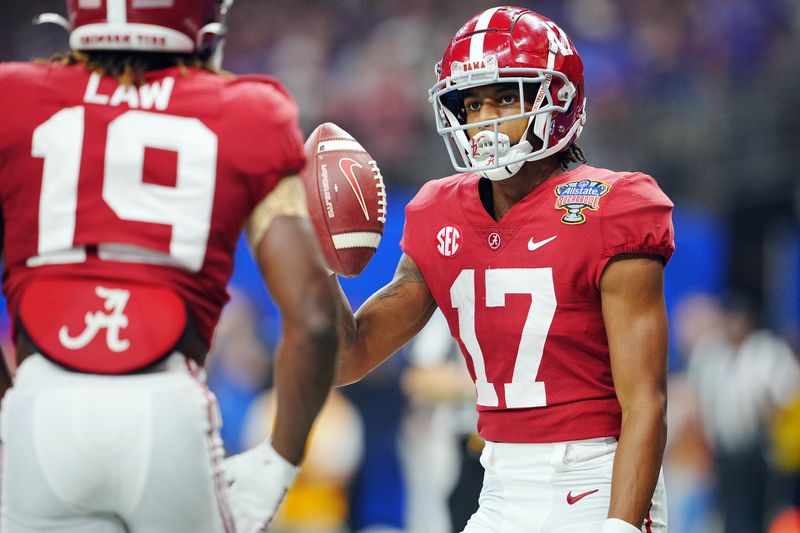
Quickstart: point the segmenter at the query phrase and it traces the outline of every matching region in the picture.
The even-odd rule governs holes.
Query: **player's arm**
[[[611,366],[616,393],[622,409],[621,433],[613,467],[611,497],[608,517],[622,520],[630,524],[641,525],[645,519],[659,475],[666,438],[667,331],[668,327],[663,292],[663,263],[660,257],[646,256],[619,256],[610,262],[603,273],[600,282],[603,317],[609,343]],[[631,532],[640,529],[631,526]]]
[[[299,177],[294,176],[283,179],[276,189],[256,209],[247,228],[256,260],[268,289],[280,312],[282,324],[281,340],[276,350],[275,379],[277,394],[277,411],[272,440],[273,446],[283,457],[296,464],[301,460],[310,428],[324,402],[331,387],[337,343],[335,292],[335,285],[327,273],[316,238],[305,211],[305,197]]]
[[[337,342],[334,287],[322,264],[311,226],[306,219],[285,216],[276,218],[267,234],[256,250],[257,260],[270,293],[280,312],[283,325],[281,339],[276,351],[275,376],[277,395],[277,411],[272,440],[274,449],[294,464],[300,463],[311,426],[326,399],[332,383]]]
[[[339,287],[340,345],[336,370],[335,385],[340,386],[357,381],[371,371],[413,338],[429,320],[436,307],[435,302],[425,281],[416,265],[408,255],[402,254],[392,281],[369,298],[354,315],[347,299]]]
[[[281,314],[282,326],[281,339],[276,349],[275,384],[277,400],[276,415],[270,442],[263,442],[247,451],[226,459],[224,466],[228,487],[228,497],[237,531],[252,533],[266,529],[297,474],[310,429],[328,395],[332,381],[337,344],[335,286],[323,265],[321,252],[308,220],[302,183],[297,176],[282,179],[275,189],[256,208],[247,223],[248,238],[268,289]]]

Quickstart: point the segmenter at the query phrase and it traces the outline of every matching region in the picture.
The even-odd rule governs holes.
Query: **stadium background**
[[[557,20],[572,38],[585,63],[589,120],[580,141],[592,165],[623,170],[641,170],[654,176],[674,202],[677,251],[666,272],[666,291],[671,320],[670,368],[673,379],[683,374],[689,347],[678,322],[683,306],[701,294],[720,299],[733,290],[755,303],[762,325],[784,336],[796,350],[800,342],[800,183],[796,176],[800,161],[800,4],[796,0],[545,0],[519,3]],[[306,135],[322,121],[334,121],[356,136],[381,165],[388,189],[389,211],[386,233],[377,256],[361,277],[342,282],[355,307],[390,278],[397,260],[404,205],[424,181],[452,173],[445,150],[435,131],[426,92],[434,80],[433,68],[453,33],[471,15],[494,4],[476,0],[317,0],[303,3],[289,0],[236,0],[231,13],[223,67],[235,73],[257,72],[277,75],[297,98]],[[397,382],[406,362],[401,354],[364,383],[344,391],[357,410],[364,438],[357,471],[349,481],[342,505],[351,530],[379,524],[403,528],[405,494],[402,467],[395,450],[408,402]],[[44,11],[65,12],[61,0],[4,1],[0,18],[0,60],[26,60],[66,48],[66,34],[57,27],[33,27],[30,21]],[[227,423],[226,444],[235,451],[241,444],[245,410],[269,382],[268,373],[257,363],[244,359],[246,379],[219,378],[216,383]],[[233,285],[251,300],[255,313],[256,357],[267,358],[280,327],[245,246],[240,246]],[[707,513],[709,524],[715,524],[708,491],[697,489],[709,499],[696,510],[675,496],[672,512],[682,520],[687,513]],[[294,530],[321,531],[317,524]]]

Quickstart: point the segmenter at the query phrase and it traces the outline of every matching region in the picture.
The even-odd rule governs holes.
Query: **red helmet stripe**
[[[484,42],[486,34],[485,30],[489,27],[492,18],[497,11],[501,9],[499,6],[485,11],[480,15],[473,30],[473,34],[470,39],[470,61],[479,61],[483,59],[484,55]]]
[[[127,23],[127,9],[126,0],[106,0],[107,12],[107,19],[108,23],[117,24],[123,24]]]

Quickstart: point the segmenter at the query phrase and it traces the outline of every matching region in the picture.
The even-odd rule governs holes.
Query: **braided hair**
[[[216,69],[206,62],[197,54],[163,53],[132,51],[87,51],[69,50],[71,51],[56,54],[46,61],[52,63],[58,63],[66,65],[83,65],[88,69],[99,74],[112,76],[124,85],[140,85],[145,83],[145,75],[147,71],[173,67],[177,67],[185,72],[187,68],[192,67],[200,68],[216,74],[230,76],[229,73]]]
[[[567,170],[571,164],[585,164],[587,160],[586,156],[581,147],[574,142],[568,149],[558,153],[557,155],[560,166],[563,170]]]

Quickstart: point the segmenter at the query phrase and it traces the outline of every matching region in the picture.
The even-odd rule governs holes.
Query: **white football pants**
[[[617,444],[613,437],[569,442],[526,444],[487,442],[481,458],[485,473],[478,511],[471,517],[463,533],[598,533],[607,516],[610,500],[612,466]],[[662,473],[655,490],[651,508],[641,530],[645,533],[666,533],[666,497]]]
[[[193,362],[176,352],[151,372],[120,376],[103,376],[70,372],[38,355],[29,356],[18,368],[13,388],[5,395],[0,413],[0,476],[0,532],[9,533],[55,532],[60,533],[233,533],[221,468],[223,449],[219,434],[220,421],[215,398],[205,385],[203,371]]]

